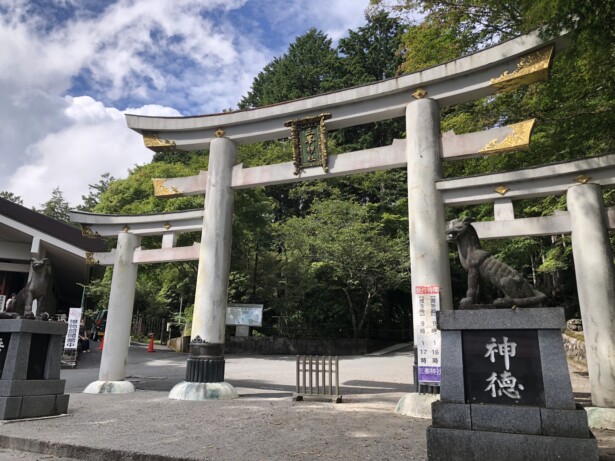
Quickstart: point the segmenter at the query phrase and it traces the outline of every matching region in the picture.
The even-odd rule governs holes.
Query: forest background
[[[537,29],[547,39],[568,31],[569,47],[554,60],[549,80],[508,93],[444,109],[441,113],[442,130],[461,134],[537,118],[529,151],[444,163],[445,177],[479,175],[611,153],[615,150],[615,2],[574,0],[454,0],[448,1],[372,0],[363,26],[351,31],[333,47],[332,40],[315,27],[295,40],[285,54],[272,60],[254,79],[250,92],[237,103],[243,110],[392,78],[449,61]],[[253,335],[297,337],[350,337],[409,341],[412,335],[406,169],[394,170],[236,192],[228,302],[264,304],[263,327],[253,329]],[[194,175],[207,168],[208,152],[177,152],[154,153],[151,163],[133,168],[126,179],[117,180],[105,173],[84,197],[79,210],[113,214],[142,214],[203,208],[203,197],[155,198],[151,179]],[[539,238],[520,238],[483,242],[485,248],[523,273],[538,289],[549,295],[549,305],[565,306],[568,317],[579,317],[570,236],[557,235]],[[136,317],[172,319],[182,325],[189,325],[195,290],[197,261],[140,266],[134,312]],[[329,152],[335,154],[387,145],[405,135],[404,117],[336,131],[329,134]],[[246,167],[291,161],[293,150],[288,139],[239,147],[239,159]],[[514,202],[516,217],[545,216],[566,208],[564,196]],[[107,309],[112,267],[86,288],[88,311]],[[68,222],[69,206],[58,188],[38,212]],[[493,219],[492,204],[462,208],[446,208],[447,220],[469,215],[480,221]],[[465,294],[465,276],[452,246],[450,256],[455,303]],[[200,239],[199,233],[182,234],[177,245],[188,245]],[[606,207],[615,204],[615,192],[604,191]],[[143,239],[144,248],[160,247],[159,239]],[[21,198],[5,191],[0,196],[19,203]]]

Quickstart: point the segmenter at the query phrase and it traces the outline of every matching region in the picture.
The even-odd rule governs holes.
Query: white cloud
[[[294,37],[301,35],[309,28],[314,27],[326,33],[336,44],[339,39],[347,34],[348,29],[355,29],[365,23],[364,13],[369,4],[369,0],[313,0],[308,3],[301,0],[290,1],[284,0],[273,1],[269,0],[250,0],[258,3],[269,12],[267,16],[272,30],[280,31],[288,37],[288,42],[292,42]],[[287,49],[287,44],[284,44],[283,49]]]
[[[59,187],[70,204],[75,206],[81,202],[81,196],[88,193],[87,185],[97,183],[103,173],[108,172],[115,177],[126,177],[127,168],[149,162],[153,153],[145,148],[141,136],[127,128],[123,113],[116,109],[107,107],[87,96],[82,97],[65,97],[65,113],[67,124],[62,130],[49,134],[28,147],[28,155],[32,160],[27,164],[20,166],[7,185],[7,189],[22,197],[25,204],[37,206],[49,199],[54,188]],[[131,112],[146,115],[154,115],[176,116],[180,114],[174,109],[158,106],[150,105],[139,109],[131,109]]]
[[[363,23],[363,12],[369,0],[316,0],[305,15],[305,2],[298,0],[151,0],[145,1],[123,0],[95,4],[106,5],[99,11],[85,10],[89,3],[72,0],[52,0],[42,3],[25,0],[0,0],[0,120],[0,190],[8,190],[22,197],[26,206],[38,206],[50,198],[52,190],[58,185],[72,206],[78,205],[92,183],[96,183],[102,173],[109,172],[116,177],[125,177],[129,167],[150,161],[152,153],[143,146],[141,137],[126,127],[122,111],[146,115],[207,114],[233,107],[248,91],[255,75],[275,56],[284,52],[292,41],[311,27],[318,27],[336,40]],[[242,18],[242,10],[249,7],[258,14]]]
[[[349,29],[353,30],[365,24],[365,11],[369,3],[368,1],[362,1],[342,0],[338,1],[322,0],[318,0],[314,8],[321,13],[320,24],[324,23],[324,31],[336,42],[341,38],[347,35]]]

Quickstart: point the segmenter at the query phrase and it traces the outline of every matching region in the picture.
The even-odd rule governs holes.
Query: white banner
[[[0,312],[4,311],[5,309],[5,305],[7,300],[6,299],[6,295],[0,295]]]
[[[413,323],[414,329],[414,339],[417,350],[418,378],[419,384],[439,385],[441,380],[441,337],[440,332],[437,328],[437,321],[436,314],[440,309],[440,298],[439,294],[440,290],[439,286],[415,286],[415,300],[414,319]]]
[[[82,312],[81,308],[69,308],[68,324],[68,328],[67,333],[65,339],[65,343],[64,348],[73,350],[77,349],[79,334],[80,323]]]

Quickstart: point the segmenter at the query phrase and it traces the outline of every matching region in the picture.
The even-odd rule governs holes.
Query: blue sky
[[[158,0],[0,0],[0,188],[22,197],[26,206],[37,206],[49,199],[54,188],[59,187],[73,208],[88,191],[88,184],[96,183],[105,171],[118,178],[127,176],[128,169],[151,160],[152,153],[143,147],[141,138],[126,127],[123,114],[127,112],[149,115],[189,115],[213,113],[236,106],[241,97],[247,93],[255,76],[272,59],[283,54],[296,37],[315,27],[325,32],[335,41],[365,23],[364,12],[370,0]]]

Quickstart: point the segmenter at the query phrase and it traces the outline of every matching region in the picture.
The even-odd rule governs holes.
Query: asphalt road
[[[76,369],[62,369],[61,377],[66,380],[66,393],[71,393],[68,416],[35,421],[10,423],[0,427],[0,439],[3,433],[17,441],[9,447],[33,451],[44,451],[75,458],[46,455],[0,448],[0,461],[27,460],[72,461],[76,458],[113,460],[128,459],[205,459],[236,460],[253,458],[259,460],[294,460],[331,459],[355,459],[358,447],[364,450],[360,459],[397,459],[402,453],[406,459],[423,459],[425,451],[424,435],[428,420],[408,420],[395,415],[393,411],[401,396],[410,391],[412,354],[409,348],[382,356],[362,356],[340,357],[340,382],[344,404],[317,402],[293,402],[291,397],[295,389],[296,356],[226,356],[225,380],[235,387],[241,399],[218,402],[181,402],[168,400],[167,395],[174,385],[184,380],[187,355],[170,351],[164,346],[157,346],[155,352],[147,352],[147,344],[130,345],[125,377],[135,385],[137,393],[121,395],[94,395],[81,393],[88,384],[97,380],[101,355],[97,343],[91,342],[91,352],[81,354]],[[212,432],[209,428],[214,421],[219,430]]]
[[[147,352],[147,344],[134,344],[130,346],[126,370],[127,379],[134,383],[137,392],[130,394],[104,395],[83,394],[82,390],[90,383],[97,380],[101,355],[97,343],[92,343],[92,352],[82,354],[76,368],[61,370],[70,398],[68,415],[54,418],[0,424],[0,440],[5,442],[0,452],[0,461],[33,460],[71,461],[75,458],[111,461],[130,459],[134,461],[223,460],[312,461],[316,459],[365,460],[426,459],[425,431],[430,420],[400,416],[394,413],[395,405],[403,395],[410,391],[412,355],[409,347],[381,356],[358,356],[340,357],[340,382],[344,403],[296,402],[290,399],[295,387],[295,356],[226,356],[225,380],[234,386],[241,398],[235,400],[198,402],[168,400],[168,393],[175,384],[184,380],[187,355],[173,352],[159,345],[153,353]],[[599,443],[601,461],[615,461],[615,431],[594,431]],[[577,400],[589,394],[587,375],[581,370],[570,369]]]
[[[340,386],[345,395],[362,394],[383,394],[393,400],[410,391],[412,356],[411,348],[408,346],[393,353],[380,356],[348,356],[340,357]],[[273,397],[284,397],[291,396],[296,386],[296,356],[244,356],[226,355],[225,380],[234,386],[242,396],[269,394]],[[175,384],[184,381],[187,354],[178,353],[157,345],[153,353],[147,351],[147,345],[133,343],[129,349],[126,371],[126,379],[132,382],[137,390],[170,391]],[[91,342],[91,352],[81,354],[76,369],[62,369],[61,378],[66,380],[66,393],[80,393],[90,383],[97,380],[101,355],[98,342]]]

